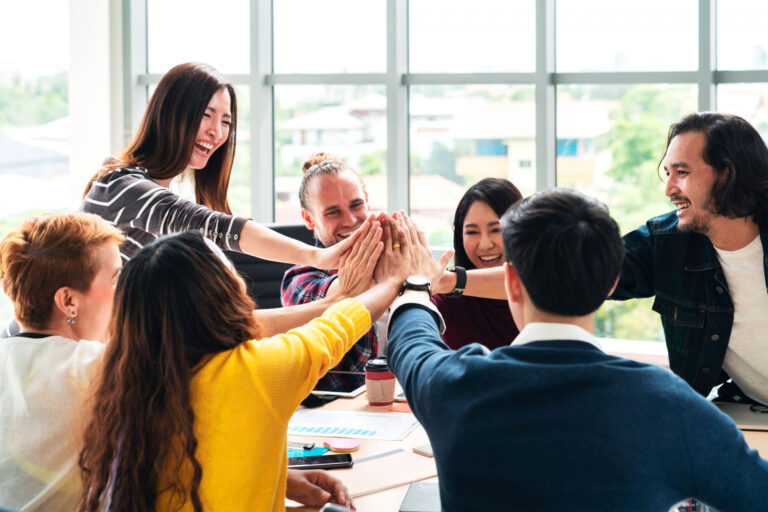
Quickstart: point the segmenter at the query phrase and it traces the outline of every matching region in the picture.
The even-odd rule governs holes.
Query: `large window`
[[[279,223],[301,223],[298,191],[302,176],[302,163],[316,153],[322,152],[341,158],[361,175],[373,210],[387,210],[386,156],[387,142],[387,100],[383,86],[294,86],[289,85],[275,87],[275,220]]]
[[[408,42],[410,71],[414,73],[474,73],[497,72],[532,72],[535,68],[535,53],[531,50],[535,44],[535,2],[531,0],[503,1],[495,0],[476,0],[469,2],[458,0],[420,0],[408,2],[409,38]]]
[[[608,0],[557,0],[556,5],[557,70],[561,72],[671,71],[696,69],[698,51],[698,0],[646,0],[642,2],[627,2]]]
[[[13,229],[18,227],[24,218],[44,211],[63,210],[71,207],[69,162],[71,129],[68,107],[69,25],[61,22],[69,17],[69,1],[31,0],[27,2],[15,2],[4,6],[3,19],[0,23],[0,47],[7,49],[0,58],[0,189],[2,196],[0,203],[0,238]],[[5,295],[0,293],[0,324],[4,325],[12,316],[12,308]],[[17,20],[36,20],[33,25],[20,24]]]
[[[535,114],[534,90],[529,86],[514,86],[497,84],[485,85],[468,84],[455,86],[417,85],[411,87],[409,107],[410,131],[410,212],[419,227],[427,233],[430,244],[448,247],[452,245],[452,223],[455,209],[467,187],[486,177],[509,178],[526,196],[536,191],[536,174],[534,165],[536,153]]]
[[[319,150],[344,158],[363,175],[373,209],[409,209],[435,245],[450,244],[452,211],[466,187],[489,175],[510,178],[526,194],[554,185],[570,186],[605,200],[624,232],[669,208],[656,169],[669,123],[694,110],[720,110],[743,115],[768,137],[768,8],[762,0],[648,0],[640,3],[605,0],[333,0],[225,0],[212,7],[197,0],[140,0],[120,2],[110,13],[120,45],[110,58],[122,60],[123,82],[112,90],[125,123],[118,135],[125,143],[138,126],[149,92],[168,68],[190,59],[210,63],[232,79],[237,88],[239,113],[238,144],[229,197],[234,210],[263,222],[299,222],[298,188],[301,162]],[[0,207],[2,226],[15,225],[26,212],[69,207],[73,202],[57,192],[71,187],[68,168],[67,79],[70,34],[68,23],[79,4],[49,0],[32,0],[11,5],[3,17],[0,43],[15,50],[0,58],[0,187],[31,192],[6,196]],[[598,333],[622,337],[661,338],[657,319],[648,304],[632,301],[608,305],[598,316]],[[72,130],[74,141],[89,137],[81,130]]]

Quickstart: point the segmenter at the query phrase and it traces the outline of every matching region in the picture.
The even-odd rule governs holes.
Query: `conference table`
[[[418,424],[404,439],[397,441],[387,441],[367,439],[360,439],[360,449],[352,454],[355,465],[351,468],[333,470],[333,474],[348,486],[353,495],[355,505],[360,512],[397,512],[408,489],[410,481],[437,481],[434,459],[413,452],[412,448],[428,444],[428,438],[423,428]],[[320,410],[326,411],[345,411],[382,412],[395,415],[404,413],[389,411],[389,407],[372,407],[368,405],[366,395],[362,394],[352,399],[340,398],[323,406]],[[768,459],[768,431],[742,430],[744,437],[750,447],[757,450],[763,458]],[[622,345],[611,346],[603,347],[607,352],[667,367],[666,354],[629,353],[625,350],[614,350]],[[306,436],[288,435],[289,441],[310,441],[321,445],[325,438],[316,436]],[[313,511],[318,509],[304,507],[287,500],[287,511]],[[403,483],[399,485],[392,485],[398,483],[398,475]]]
[[[436,480],[437,471],[433,458],[414,453],[412,448],[428,444],[429,440],[423,428],[417,423],[416,427],[400,441],[388,441],[368,439],[360,439],[360,449],[352,454],[354,463],[353,468],[332,470],[334,475],[346,484],[352,494],[358,511],[397,512],[411,481]],[[362,394],[354,398],[340,398],[323,406],[322,411],[352,411],[385,413],[394,415],[405,414],[401,412],[391,412],[389,407],[373,407],[368,405],[366,395]],[[321,445],[325,437],[288,435],[289,441],[309,441]],[[287,511],[308,511],[317,509],[299,506],[287,500]],[[394,406],[403,407],[397,401]]]

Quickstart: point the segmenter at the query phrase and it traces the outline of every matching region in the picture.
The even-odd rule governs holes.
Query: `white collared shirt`
[[[389,317],[386,331],[388,336],[391,328],[391,320],[395,315],[395,313],[399,308],[408,304],[418,304],[426,308],[435,314],[438,326],[439,333],[442,335],[446,329],[444,320],[441,314],[435,305],[431,302],[429,293],[406,293],[399,296],[391,305],[389,311]]]
[[[597,338],[584,329],[572,324],[541,322],[534,322],[526,325],[511,344],[513,346],[523,345],[534,341],[555,340],[575,340],[589,343],[602,351],[602,347]]]

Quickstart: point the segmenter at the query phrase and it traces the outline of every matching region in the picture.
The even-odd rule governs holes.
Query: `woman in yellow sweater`
[[[276,511],[285,509],[287,466],[286,429],[292,414],[320,377],[336,364],[392,302],[408,272],[409,259],[404,232],[398,231],[400,244],[393,244],[391,234],[375,247],[377,284],[356,298],[333,305],[321,317],[283,335],[259,340],[260,328],[253,316],[254,303],[247,297],[244,284],[224,258],[210,257],[220,251],[196,233],[186,233],[163,238],[142,249],[125,267],[118,282],[102,379],[94,400],[94,413],[85,432],[87,442],[79,460],[84,484],[82,510],[170,510]]]

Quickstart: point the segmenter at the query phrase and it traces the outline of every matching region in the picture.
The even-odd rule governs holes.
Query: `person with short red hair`
[[[0,342],[0,494],[0,504],[24,510],[72,510],[78,501],[81,487],[76,461],[81,442],[80,418],[97,365],[101,361],[104,348],[102,341],[111,315],[115,287],[122,265],[119,248],[124,239],[120,231],[96,215],[83,213],[57,213],[30,218],[0,242],[0,281],[13,306],[21,332]]]

